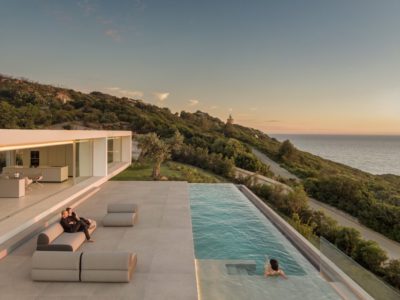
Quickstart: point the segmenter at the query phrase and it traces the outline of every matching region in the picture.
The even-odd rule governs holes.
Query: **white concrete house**
[[[0,235],[0,244],[9,238],[28,228],[39,220],[59,210],[72,200],[85,194],[96,188],[129,166],[132,158],[132,131],[52,130],[28,130],[0,129],[0,220],[1,224]]]

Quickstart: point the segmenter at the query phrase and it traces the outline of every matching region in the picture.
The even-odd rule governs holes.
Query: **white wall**
[[[113,162],[120,162],[121,160],[121,138],[116,138],[112,140],[113,142]]]
[[[99,139],[94,139],[93,142],[93,176],[106,176],[108,172],[107,153],[107,138],[103,138]]]
[[[68,166],[68,176],[73,176],[72,155],[72,144],[68,144],[66,145],[61,145],[45,147],[33,148],[21,150],[23,159],[23,163],[24,167],[30,167],[30,151],[39,151],[40,166]]]
[[[130,163],[132,160],[132,137],[130,136],[125,136],[127,137],[122,137],[121,156],[121,161]]]
[[[92,167],[93,158],[92,157],[92,144],[91,140],[86,142],[80,142],[78,147],[78,151],[77,155],[79,155],[79,160],[78,158],[79,164],[79,177],[81,177],[92,176],[93,172]]]

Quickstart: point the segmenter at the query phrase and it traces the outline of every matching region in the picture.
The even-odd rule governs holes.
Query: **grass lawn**
[[[227,182],[225,179],[221,177],[214,174],[193,166],[175,162],[169,161],[161,165],[161,176],[167,177],[169,181],[187,181],[191,183],[210,183]],[[138,162],[132,164],[129,168],[112,178],[111,180],[124,181],[150,181],[154,179],[151,177],[152,169],[152,163],[136,163]]]

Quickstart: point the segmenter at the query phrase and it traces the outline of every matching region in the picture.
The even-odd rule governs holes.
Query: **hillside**
[[[289,143],[281,143],[258,130],[235,124],[227,124],[219,119],[200,111],[194,113],[184,112],[174,114],[167,108],[162,108],[129,98],[120,98],[98,92],[87,94],[68,89],[45,85],[22,79],[11,78],[3,75],[0,78],[0,128],[65,128],[122,129],[142,133],[155,132],[162,138],[171,137],[177,129],[185,136],[185,143],[192,154],[215,155],[214,159],[223,159],[240,167],[268,175],[272,175],[265,167],[251,152],[250,145],[257,148],[303,179],[303,185],[308,193],[319,200],[326,202],[348,212],[357,217],[366,225],[392,238],[400,241],[400,177],[392,175],[377,176],[297,150]]]

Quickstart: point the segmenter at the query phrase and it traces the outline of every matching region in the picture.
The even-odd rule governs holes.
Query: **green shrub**
[[[357,247],[354,255],[354,259],[362,265],[368,269],[375,273],[379,273],[382,269],[382,265],[388,258],[386,252],[382,249],[380,247],[375,241],[367,240],[360,240]]]
[[[394,259],[396,260],[391,260],[386,264],[384,265],[383,272],[383,278],[388,282],[395,287],[400,290],[400,259]]]

